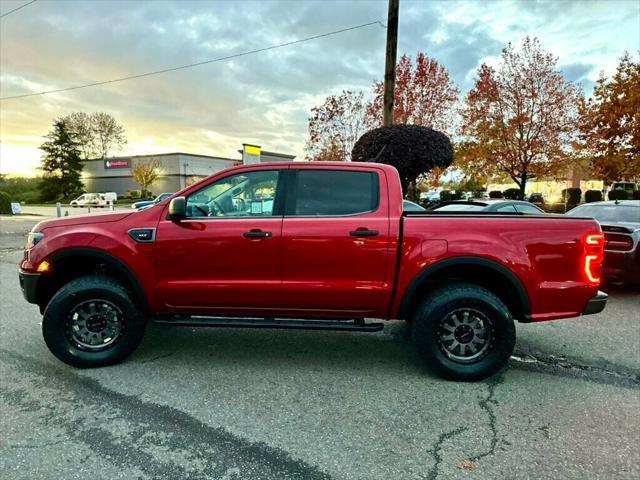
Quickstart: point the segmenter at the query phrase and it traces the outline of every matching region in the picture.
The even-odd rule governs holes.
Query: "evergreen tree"
[[[44,172],[42,187],[43,196],[53,199],[61,197],[67,198],[81,191],[83,187],[81,176],[82,166],[80,152],[67,123],[63,118],[59,118],[54,121],[53,130],[45,137],[49,140],[42,144],[40,148],[44,153],[41,167]]]

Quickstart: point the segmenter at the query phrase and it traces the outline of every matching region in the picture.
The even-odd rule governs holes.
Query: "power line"
[[[0,18],[3,18],[33,3],[37,1],[38,0],[32,0],[28,2],[5,13],[1,15],[0,14]]]
[[[51,90],[41,92],[4,97],[0,98],[0,100],[6,100],[23,98],[62,92],[92,87],[146,77],[175,71],[223,61],[254,54],[276,49],[342,33],[371,26],[377,24],[384,28],[382,22],[378,20],[370,22],[305,38],[261,48],[204,61],[138,74],[120,78],[96,82],[70,87]]]

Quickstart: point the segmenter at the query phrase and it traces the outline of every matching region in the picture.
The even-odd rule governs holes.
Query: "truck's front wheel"
[[[139,344],[143,336],[146,322],[144,317],[132,301],[126,288],[114,279],[99,275],[93,275],[78,278],[68,283],[55,294],[44,312],[42,327],[45,342],[52,353],[63,362],[76,367],[98,367],[118,363],[131,353]]]
[[[458,283],[437,289],[430,293],[416,310],[413,320],[414,337],[418,351],[429,367],[437,374],[447,379],[469,381],[481,380],[494,374],[505,366],[514,349],[515,341],[515,327],[509,311],[502,301],[487,289],[471,284]]]

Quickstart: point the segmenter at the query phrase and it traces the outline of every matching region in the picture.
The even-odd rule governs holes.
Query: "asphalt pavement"
[[[16,272],[25,235],[37,218],[0,218],[0,472],[7,479],[360,479],[640,479],[640,291],[613,289],[608,307],[600,315],[530,325],[517,324],[517,350],[506,371],[482,383],[457,383],[440,380],[421,365],[403,322],[390,322],[381,333],[362,333],[150,327],[140,348],[125,363],[107,368],[81,371],[62,364],[49,353],[41,337],[38,308],[22,300]]]

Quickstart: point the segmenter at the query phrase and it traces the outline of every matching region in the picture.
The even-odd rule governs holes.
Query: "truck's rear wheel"
[[[129,294],[123,285],[111,278],[98,275],[91,275],[78,278],[70,282],[56,293],[45,310],[42,325],[44,340],[50,350],[57,358],[70,365],[78,367],[100,367],[120,362],[138,346],[144,334],[146,320],[131,299]]]
[[[440,288],[430,293],[416,310],[413,320],[414,337],[418,351],[429,367],[438,375],[448,379],[470,381],[481,380],[494,374],[506,365],[515,345],[515,327],[509,311],[502,301],[488,290],[476,285],[460,283]]]

